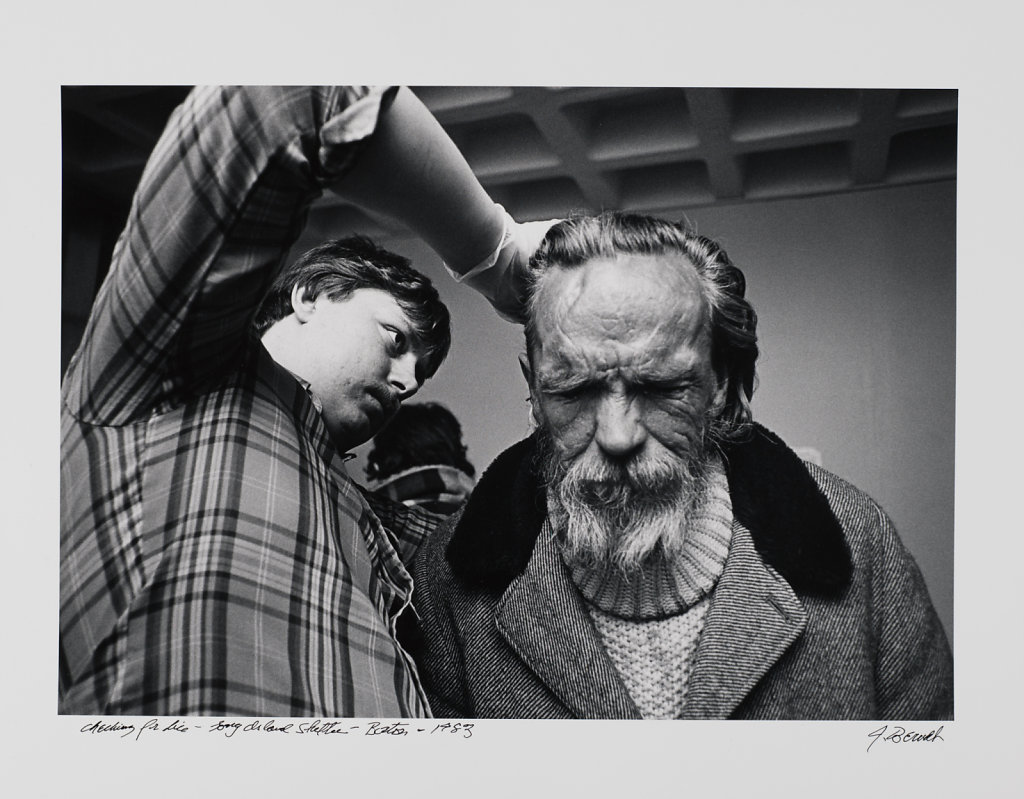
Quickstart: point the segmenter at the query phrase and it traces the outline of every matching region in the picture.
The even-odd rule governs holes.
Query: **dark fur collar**
[[[842,530],[826,500],[798,457],[774,434],[758,424],[749,440],[728,446],[724,451],[734,515],[750,530],[758,553],[799,592],[827,596],[842,589],[850,579],[852,565]],[[519,442],[498,456],[483,474],[459,520],[446,553],[455,575],[468,585],[501,593],[526,567],[546,514],[544,489],[533,468],[534,442],[532,437]]]

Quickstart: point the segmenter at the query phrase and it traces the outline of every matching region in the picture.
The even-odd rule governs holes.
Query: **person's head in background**
[[[373,489],[407,505],[414,505],[438,512],[449,513],[455,510],[472,490],[475,469],[466,456],[467,448],[463,442],[461,424],[447,408],[436,402],[404,404],[390,423],[375,436],[372,448],[367,457],[366,475]]]
[[[379,247],[363,236],[326,242],[304,254],[276,278],[255,317],[254,329],[275,361],[309,384],[332,439],[344,451],[367,441],[393,417],[402,401],[410,398],[437,370],[450,348],[450,314],[429,279],[412,268],[408,259]]]

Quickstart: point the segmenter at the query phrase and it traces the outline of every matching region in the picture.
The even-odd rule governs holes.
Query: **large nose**
[[[420,387],[420,383],[417,377],[417,364],[418,360],[415,354],[411,351],[392,359],[389,377],[389,383],[396,392],[401,400],[407,399],[416,393]]]
[[[647,438],[647,432],[636,400],[621,391],[601,398],[597,410],[595,440],[604,453],[611,458],[621,459],[635,454],[644,444]]]

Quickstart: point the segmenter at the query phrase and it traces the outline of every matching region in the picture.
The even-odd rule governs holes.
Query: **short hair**
[[[451,337],[449,312],[429,279],[411,267],[408,259],[380,247],[364,236],[352,236],[326,242],[306,252],[277,276],[263,300],[253,322],[255,332],[260,336],[276,322],[292,313],[291,293],[295,286],[301,286],[307,298],[314,300],[322,294],[334,301],[343,300],[360,288],[380,289],[391,295],[408,318],[426,362],[426,377],[433,376],[449,352]]]
[[[367,457],[366,475],[369,480],[382,480],[410,468],[428,465],[446,465],[455,467],[472,477],[476,471],[466,457],[467,447],[463,444],[461,427],[455,416],[439,402],[404,403],[389,424],[375,436],[373,446]]]
[[[527,355],[532,361],[536,338],[536,307],[540,277],[550,268],[572,269],[594,258],[609,258],[624,254],[643,255],[680,254],[696,269],[709,313],[712,365],[718,375],[725,378],[727,385],[725,405],[711,426],[718,440],[739,440],[747,434],[752,422],[750,403],[755,387],[758,352],[755,311],[745,296],[745,279],[742,271],[731,262],[723,248],[712,239],[697,234],[684,225],[644,215],[619,212],[606,212],[596,216],[573,216],[551,227],[531,260],[527,291],[525,328]]]

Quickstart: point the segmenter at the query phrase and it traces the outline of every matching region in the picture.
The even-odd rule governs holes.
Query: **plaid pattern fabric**
[[[429,511],[422,508],[408,506],[378,491],[372,491],[360,487],[365,500],[386,532],[393,535],[392,542],[404,564],[410,564],[423,542],[446,521],[447,515]],[[398,531],[400,536],[391,532]]]
[[[414,666],[394,637],[397,618],[410,602],[412,583],[403,564],[434,524],[429,515],[404,514],[400,535],[385,530],[344,467],[304,384],[273,361],[249,330],[253,310],[304,224],[309,202],[344,171],[376,123],[383,91],[351,88],[199,88],[176,110],[150,158],[80,347],[62,384],[61,535],[59,712],[84,714],[404,717],[429,714]]]
[[[471,493],[474,483],[473,479],[460,469],[444,464],[414,466],[377,483],[373,487],[375,492],[404,505],[420,508],[443,515],[451,515],[462,505]]]

